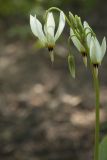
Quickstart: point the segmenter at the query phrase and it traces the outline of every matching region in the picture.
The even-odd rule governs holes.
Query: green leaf
[[[75,77],[75,61],[73,55],[69,55],[68,58],[68,65],[70,73],[74,79]]]
[[[99,160],[107,160],[107,136],[105,136],[100,144],[99,149]]]

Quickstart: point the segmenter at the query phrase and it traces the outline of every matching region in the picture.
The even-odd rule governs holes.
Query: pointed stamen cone
[[[83,58],[83,62],[86,68],[87,68],[87,53],[85,52],[81,52]]]
[[[83,56],[83,62],[86,68],[87,68],[87,56]]]
[[[54,57],[53,46],[48,46],[48,49],[51,60],[51,61],[53,65],[54,59]]]
[[[52,65],[54,61],[54,55],[53,50],[51,51],[49,51],[49,54],[51,59]]]
[[[94,74],[97,78],[98,76],[98,64],[94,64],[93,66],[94,70]]]

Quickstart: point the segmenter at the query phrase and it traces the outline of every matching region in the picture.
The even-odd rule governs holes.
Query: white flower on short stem
[[[97,67],[100,63],[101,65],[101,63],[106,51],[106,38],[104,37],[102,41],[102,43],[100,46],[99,42],[96,37],[92,37],[91,39],[90,48],[90,58],[93,65],[97,65]]]
[[[42,24],[40,22],[36,17],[36,15],[33,17],[31,14],[30,17],[30,23],[31,29],[34,35],[39,38],[39,39],[43,46],[47,47],[50,52],[52,52],[55,45],[56,40],[58,39],[62,32],[64,28],[65,24],[65,16],[63,12],[62,11],[60,12],[59,23],[58,28],[55,34],[55,23],[54,18],[52,12],[48,12],[45,25],[44,24],[44,29],[43,31]]]

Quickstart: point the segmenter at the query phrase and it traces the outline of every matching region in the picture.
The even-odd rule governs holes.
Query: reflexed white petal
[[[34,35],[38,37],[41,42],[44,43],[46,42],[46,39],[43,32],[41,23],[39,21],[36,17],[36,14],[34,18],[31,14],[30,16],[30,23],[31,29]]]
[[[84,28],[88,28],[87,29],[91,27],[89,25],[85,20],[83,26],[84,24]]]
[[[48,33],[46,23],[44,26],[44,31],[46,35],[47,43],[49,46],[54,46],[55,45],[55,41],[54,36],[53,36]]]
[[[84,20],[83,26],[84,24],[84,28],[89,27],[88,23],[85,21]]]
[[[47,34],[49,34],[53,37],[54,37],[55,23],[54,18],[52,12],[49,12],[47,16],[46,29],[48,31],[45,31],[49,33]]]
[[[91,27],[89,25],[85,20],[83,25],[84,25],[85,32],[86,34],[90,32],[91,31]]]
[[[96,56],[96,52],[95,45],[94,38],[91,39],[90,48],[90,58],[92,62],[92,63],[96,63],[97,59]]]
[[[100,48],[101,47],[99,42],[96,37],[94,39],[97,50],[98,52]]]
[[[55,36],[55,41],[58,39],[62,32],[64,28],[65,24],[65,16],[63,12],[61,10],[60,14],[59,23],[58,29]]]
[[[98,61],[100,60],[101,63],[102,58],[102,54],[101,47],[96,37],[95,40],[96,53]]]
[[[85,20],[83,25],[84,25],[85,32],[87,36],[86,40],[87,38],[87,44],[90,49],[91,36],[90,30],[90,26],[89,25]]]
[[[90,47],[90,56],[92,63],[101,63],[101,59],[102,61],[101,56],[101,48],[97,39],[93,37],[91,40]]]
[[[87,36],[87,43],[89,49],[90,47],[91,39],[92,37],[90,32]]]
[[[30,17],[30,23],[31,29],[34,35],[37,36],[38,36],[37,29],[36,29],[35,16],[34,18],[31,14]]]
[[[46,36],[47,34],[47,28],[45,23],[44,25],[44,30]]]
[[[102,53],[102,59],[104,57],[106,50],[106,38],[104,37],[102,41],[101,49]]]
[[[73,42],[75,46],[79,51],[80,52],[85,52],[85,48],[84,47],[74,34],[73,30],[71,28],[70,30],[70,35]]]

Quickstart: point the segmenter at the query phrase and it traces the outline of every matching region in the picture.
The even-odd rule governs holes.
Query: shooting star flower
[[[94,68],[96,75],[98,75],[98,67],[100,63],[101,65],[101,63],[106,51],[106,38],[104,37],[102,41],[102,43],[100,46],[99,42],[96,37],[92,37],[91,39],[90,48],[90,58]]]
[[[97,65],[101,64],[101,63],[106,51],[106,38],[104,37],[102,41],[102,43],[100,46],[99,42],[96,37],[92,37],[91,39],[90,48],[90,57],[92,64],[99,64]]]
[[[30,23],[31,29],[33,33],[37,38],[38,36],[38,38],[43,46],[48,48],[48,49],[50,53],[52,62],[54,61],[53,50],[55,46],[55,43],[61,34],[64,28],[65,24],[65,16],[63,12],[63,11],[60,12],[59,23],[58,28],[55,34],[55,23],[54,18],[52,12],[48,12],[46,19],[46,22],[44,26],[44,30],[43,31],[42,25],[38,19],[37,19],[35,14],[34,18],[31,14],[30,17]]]

